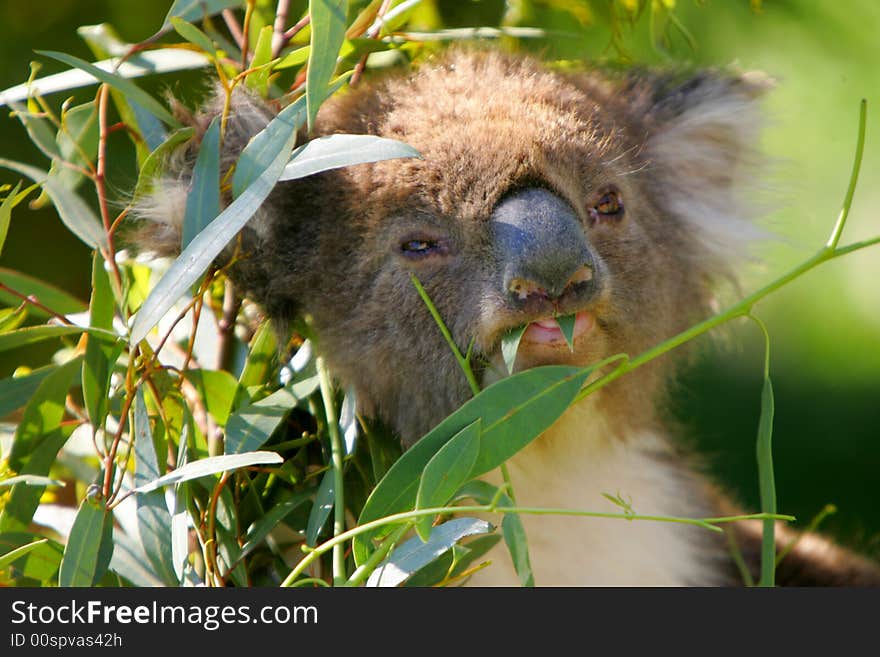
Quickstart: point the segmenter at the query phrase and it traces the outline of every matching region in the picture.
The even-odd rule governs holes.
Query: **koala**
[[[643,70],[625,74],[588,70],[555,70],[530,57],[483,50],[453,49],[412,71],[384,75],[329,99],[319,112],[313,136],[345,133],[378,135],[410,143],[422,156],[353,166],[279,184],[241,236],[231,277],[283,330],[297,317],[308,316],[317,336],[317,347],[340,382],[355,389],[361,412],[385,422],[409,446],[472,396],[467,380],[410,279],[417,275],[459,346],[473,343],[473,365],[483,387],[507,375],[499,344],[507,330],[527,324],[515,362],[516,371],[547,364],[588,365],[618,353],[637,355],[710,315],[716,286],[731,279],[757,231],[747,199],[760,123],[758,100],[768,84],[759,76],[706,71],[683,75]],[[664,422],[664,409],[679,358],[678,352],[650,362],[571,407],[553,426],[507,463],[519,505],[618,511],[601,493],[621,493],[639,514],[702,517],[728,515],[734,508],[707,480]],[[726,540],[695,526],[550,516],[522,516],[538,585],[733,585],[741,582]],[[776,577],[783,584],[880,585],[880,568],[813,535],[802,538],[781,563]],[[140,241],[159,254],[178,252],[185,197],[193,158],[190,151],[152,201],[142,204]],[[224,164],[230,167],[243,147],[274,115],[266,103],[243,92],[235,94],[224,143]],[[478,585],[518,585],[510,559],[500,553],[469,582]],[[756,521],[731,528],[747,563],[757,570],[761,528]],[[575,315],[573,350],[568,346],[553,317]],[[191,122],[202,130],[221,105],[211,102]],[[795,538],[779,527],[780,549]]]

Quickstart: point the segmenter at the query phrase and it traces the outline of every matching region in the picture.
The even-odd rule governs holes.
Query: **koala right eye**
[[[413,259],[419,259],[435,255],[444,255],[448,250],[443,242],[439,240],[426,238],[416,238],[414,239],[407,239],[400,244],[400,251],[405,257]]]

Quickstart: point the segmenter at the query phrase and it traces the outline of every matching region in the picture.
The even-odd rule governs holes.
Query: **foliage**
[[[366,67],[411,60],[439,42],[478,36],[508,40],[542,35],[523,23],[538,3],[561,8],[575,21],[605,24],[612,52],[626,60],[628,28],[648,20],[652,42],[661,49],[673,38],[693,39],[677,17],[673,0],[509,1],[500,25],[466,30],[423,29],[432,12],[416,0],[312,0],[298,21],[288,20],[289,3],[258,0],[191,3],[176,1],[157,35],[139,44],[122,43],[108,24],[81,31],[98,62],[48,50],[40,54],[72,68],[2,92],[34,144],[50,161],[46,170],[3,158],[0,164],[24,178],[0,202],[0,249],[15,208],[36,194],[52,203],[65,226],[94,251],[89,308],[62,291],[12,270],[0,270],[0,350],[51,340],[60,347],[49,364],[0,381],[0,413],[13,419],[0,467],[0,583],[55,585],[353,585],[454,584],[485,564],[484,555],[499,539],[491,523],[470,516],[500,514],[502,534],[524,585],[534,584],[520,514],[541,513],[641,519],[624,504],[621,514],[516,507],[510,482],[498,489],[475,479],[503,463],[556,420],[570,404],[657,356],[734,317],[750,316],[757,301],[820,263],[876,243],[878,239],[838,247],[857,176],[858,158],[841,218],[828,245],[799,267],[726,311],[642,355],[622,355],[587,368],[545,367],[518,373],[480,392],[467,357],[450,341],[476,395],[401,456],[398,442],[382,427],[357,416],[353,392],[336,390],[321,357],[313,357],[307,322],[283,345],[247,299],[241,299],[215,260],[259,207],[277,181],[365,162],[418,155],[405,144],[363,136],[332,137],[296,145],[301,126],[311,126],[319,105],[342,85],[357,83]],[[287,107],[245,148],[231,172],[219,168],[225,116],[211,124],[202,141],[186,206],[182,255],[172,262],[142,262],[117,247],[118,234],[134,202],[150,189],[170,151],[193,137],[166,106],[137,84],[140,76],[171,73],[192,68],[211,68],[228,99],[236,85],[246,85],[268,98],[283,99]],[[129,137],[139,170],[133,195],[116,199],[106,181],[114,132]],[[776,511],[769,454],[773,404],[768,371],[760,430],[762,510],[771,544]],[[50,104],[47,94],[97,84],[97,92],[84,103]],[[650,518],[694,524],[712,531],[733,518]],[[512,362],[521,331],[505,342],[505,359]],[[413,280],[446,336],[450,335],[417,280]],[[772,551],[761,580],[772,584]],[[587,377],[602,366],[604,374],[584,387]],[[223,209],[220,198],[228,190],[234,199]],[[558,319],[569,336],[571,318]]]

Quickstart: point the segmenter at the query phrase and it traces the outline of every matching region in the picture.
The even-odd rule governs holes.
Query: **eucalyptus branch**
[[[790,521],[795,521],[794,517],[789,515],[761,513],[700,519],[671,516],[660,516],[625,513],[608,513],[556,508],[506,507],[497,507],[486,505],[453,506],[419,509],[390,515],[364,524],[337,535],[309,551],[282,583],[282,587],[290,587],[310,564],[328,551],[337,547],[361,534],[366,533],[387,525],[406,523],[407,529],[418,517],[454,513],[507,513],[531,515],[552,515],[625,520],[634,520],[676,523],[702,527],[715,532],[723,532],[715,525],[748,520],[763,520],[768,519]]]
[[[321,394],[323,399],[331,447],[331,458],[333,467],[334,485],[334,537],[343,534],[345,530],[345,518],[343,470],[343,451],[337,416],[334,403],[332,382],[323,358],[316,357],[316,366],[319,377]],[[344,554],[341,543],[333,547],[333,577],[335,586],[344,583],[346,578],[345,571]]]

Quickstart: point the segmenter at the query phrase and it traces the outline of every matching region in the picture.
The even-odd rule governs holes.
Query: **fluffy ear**
[[[645,96],[645,118],[649,133],[645,151],[658,178],[659,188],[666,210],[686,222],[710,253],[723,258],[742,254],[749,242],[763,235],[749,219],[758,211],[753,201],[752,189],[757,182],[757,171],[763,160],[758,156],[757,142],[762,124],[758,98],[773,85],[765,75],[753,73],[733,77],[711,72],[701,72],[684,81],[671,83],[669,78],[652,80]]]

